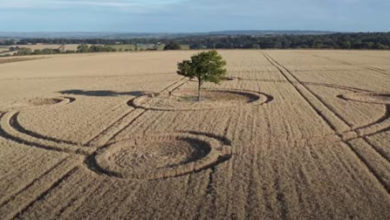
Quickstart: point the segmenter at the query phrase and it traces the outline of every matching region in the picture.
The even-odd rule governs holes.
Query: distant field
[[[46,48],[49,49],[57,49],[62,46],[59,44],[38,44],[36,45],[14,45],[11,47],[28,48],[29,48],[33,50],[37,49],[41,50]],[[72,50],[76,51],[79,44],[65,44],[65,50]]]
[[[38,44],[36,45],[16,45],[0,47],[0,56],[11,56],[17,53],[17,51],[9,51],[9,47],[30,48],[33,52],[34,50],[51,49],[58,49],[63,46],[59,44]],[[65,44],[63,50],[64,48],[64,51],[70,50],[71,51],[77,51],[77,46],[78,48],[79,44]]]
[[[203,102],[193,102],[197,83],[176,75],[177,62],[188,58],[198,51],[155,51],[151,52],[50,55],[42,59],[0,63],[0,219],[252,219],[390,219],[390,51],[285,50],[220,50],[220,54],[227,60],[228,78],[219,85],[205,83],[203,92]]]
[[[136,46],[133,44],[121,44],[119,45],[105,45],[113,48],[114,48],[118,50],[122,49],[123,51],[128,50],[135,50]]]
[[[158,45],[152,44],[136,44],[138,45],[132,44],[115,44],[111,45],[104,45],[106,46],[114,48],[119,52],[122,51],[134,51],[139,50],[137,51],[148,50],[164,50],[165,45],[163,44]],[[10,46],[11,47],[28,48],[32,50],[32,51],[36,50],[49,49],[62,49],[62,45],[58,44],[38,44],[36,45],[17,45],[0,47],[0,56],[3,55],[12,55],[16,53],[15,51],[9,51]],[[77,51],[79,44],[65,44],[63,50],[64,48],[64,51],[70,50],[68,51]],[[190,49],[189,45],[180,45],[182,50],[188,50]]]
[[[0,47],[0,55],[8,54],[9,52],[9,48],[7,47]]]

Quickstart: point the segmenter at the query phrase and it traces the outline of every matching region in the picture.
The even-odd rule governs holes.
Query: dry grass
[[[190,57],[194,51],[63,55],[25,62],[0,64],[0,219],[22,218],[59,219],[105,218],[118,219],[150,218],[165,219],[347,219],[390,219],[390,114],[389,96],[390,76],[390,52],[363,51],[289,50],[281,51],[225,50],[220,52],[227,61],[229,78],[220,85],[205,84],[204,101],[194,103],[196,83],[181,78],[175,74],[177,62]]]

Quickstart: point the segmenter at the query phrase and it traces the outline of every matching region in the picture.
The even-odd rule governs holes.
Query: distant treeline
[[[247,48],[282,49],[316,48],[339,49],[390,49],[390,32],[388,33],[345,33],[322,35],[281,35],[259,36],[196,36],[182,37],[174,39],[153,39],[149,38],[141,39],[59,39],[22,39],[17,41],[9,40],[0,41],[0,45],[21,45],[42,43],[47,44],[105,44],[109,45],[122,44],[170,44],[173,42],[180,44],[189,45],[191,49],[243,49]]]
[[[37,49],[33,50],[29,48],[22,48],[16,47],[12,47],[8,50],[11,51],[16,51],[15,56],[33,55],[53,54],[66,53],[73,53],[76,51],[62,51],[58,49],[44,48],[46,49]]]
[[[361,33],[359,34],[342,34],[320,35],[302,35],[298,36],[294,35],[262,37],[242,36],[238,37],[216,38],[203,38],[186,40],[192,49],[208,48],[225,49],[237,48],[248,49],[252,48],[256,49],[260,48],[267,49],[300,49],[304,48],[321,49],[390,49],[390,33]]]
[[[109,52],[135,51],[156,50],[174,50],[189,49],[185,45],[181,45],[175,42],[171,42],[167,45],[163,44],[136,44],[134,45],[130,44],[100,45],[96,45],[80,44],[76,50],[65,50],[65,44],[63,44],[57,48],[32,49],[25,45],[20,45],[12,46],[8,48],[8,52],[13,52],[12,54],[8,53],[0,55],[0,57],[15,55],[13,56],[37,55],[52,54],[75,53],[86,53]]]
[[[76,51],[72,50],[65,50],[48,48],[31,50],[33,49],[29,48],[23,48],[25,47],[19,48],[18,46],[9,48],[9,51],[13,51],[17,52],[15,54],[16,56],[33,55],[54,54],[67,53],[84,53],[105,52],[114,52],[118,51],[116,49],[109,46],[101,45],[92,45],[82,44],[78,46]]]

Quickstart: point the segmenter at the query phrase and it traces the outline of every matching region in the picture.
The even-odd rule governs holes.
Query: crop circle
[[[390,93],[385,93],[367,92],[350,92],[352,93],[348,93],[337,96],[342,99],[347,100],[361,102],[377,104],[390,104]]]
[[[139,97],[131,102],[134,107],[152,110],[171,111],[191,111],[223,108],[242,107],[248,105],[261,105],[270,102],[273,98],[266,94],[252,91],[236,90],[203,89],[201,92],[201,101],[197,101],[197,90],[193,89],[180,89],[176,91],[168,94],[148,95]]]
[[[204,136],[188,134],[171,134],[167,135],[147,136],[136,137],[128,140],[121,141],[114,143],[97,153],[96,158],[96,162],[100,169],[108,173],[113,174],[118,177],[126,178],[149,179],[163,178],[182,175],[200,170],[218,163],[219,158],[223,157],[230,156],[231,152],[230,146],[226,146],[216,139]]]
[[[58,98],[35,98],[28,100],[28,104],[34,106],[47,105],[51,105],[59,103],[63,101],[62,99]]]

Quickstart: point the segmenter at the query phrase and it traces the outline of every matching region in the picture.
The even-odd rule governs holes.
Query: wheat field
[[[274,50],[222,50],[218,52],[227,60],[228,79],[218,85],[206,83],[202,92],[206,100],[199,102],[192,101],[197,83],[175,74],[177,63],[194,55],[195,51],[81,54],[28,57],[10,62],[0,57],[0,219],[272,219],[390,219],[390,51]]]

